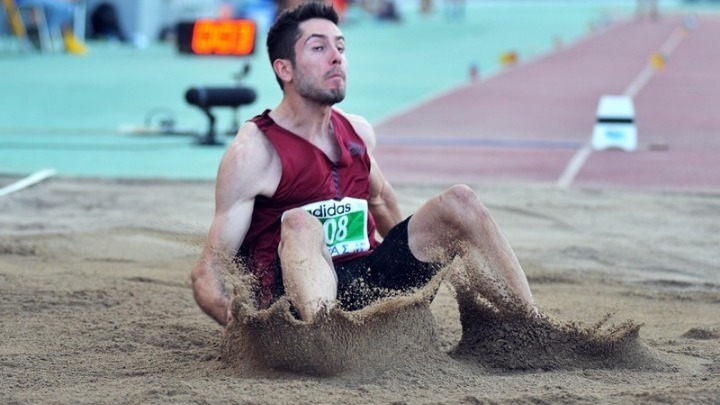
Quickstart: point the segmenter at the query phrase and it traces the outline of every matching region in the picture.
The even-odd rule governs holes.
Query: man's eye
[[[318,51],[322,51],[324,48],[324,46],[316,46],[312,48],[313,50]]]
[[[337,50],[338,48],[338,52],[343,53],[345,52],[345,48],[343,47],[338,47]]]

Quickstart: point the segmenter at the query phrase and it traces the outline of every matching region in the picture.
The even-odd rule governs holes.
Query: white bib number
[[[366,200],[347,197],[339,201],[329,200],[308,204],[302,207],[306,211],[318,219],[322,224],[326,244],[332,256],[356,252],[367,251],[370,245],[367,233],[368,211]]]

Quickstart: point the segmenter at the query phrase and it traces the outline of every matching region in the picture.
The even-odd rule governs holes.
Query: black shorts
[[[334,264],[335,269],[338,279],[338,300],[342,308],[348,310],[357,310],[381,298],[387,297],[425,285],[442,267],[441,263],[422,262],[415,258],[410,250],[408,242],[408,225],[410,216],[390,230],[383,242],[368,255],[348,261]],[[284,294],[280,261],[278,256],[275,262],[276,280],[279,280],[272,291],[273,301]]]
[[[338,279],[338,299],[342,307],[347,310],[356,310],[368,305],[375,300],[425,285],[438,271],[443,266],[439,263],[423,262],[414,257],[409,247],[408,238],[408,229],[409,217],[391,229],[381,244],[368,255],[363,257],[346,262],[336,263],[335,268]]]

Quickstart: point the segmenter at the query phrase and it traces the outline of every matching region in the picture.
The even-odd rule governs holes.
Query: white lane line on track
[[[562,174],[557,181],[556,185],[560,188],[568,188],[582,167],[589,156],[593,152],[589,144],[585,144],[584,146],[577,150],[565,168]]]
[[[656,70],[651,63],[647,63],[644,68],[625,90],[624,95],[634,98],[647,83],[654,74]],[[672,54],[684,37],[682,29],[678,27],[673,31],[660,48],[660,54],[666,57]]]
[[[23,189],[46,179],[55,175],[58,172],[54,169],[46,169],[37,172],[0,189],[0,197],[4,196]]]

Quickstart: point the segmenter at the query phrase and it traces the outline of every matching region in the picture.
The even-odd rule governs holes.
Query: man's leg
[[[448,262],[456,256],[460,258],[467,273],[464,278],[469,285],[455,287],[470,288],[479,293],[496,305],[510,304],[532,313],[536,313],[534,302],[526,277],[511,247],[488,211],[482,204],[474,192],[466,186],[456,185],[425,203],[412,217],[408,226],[410,250],[420,261],[433,262]],[[460,280],[452,280],[456,285]]]
[[[284,214],[281,230],[281,242],[279,248],[284,288],[287,295],[300,314],[301,318],[306,321],[311,321],[320,310],[334,306],[337,294],[337,277],[328,251],[325,245],[322,227],[319,221],[302,209],[293,209]]]

